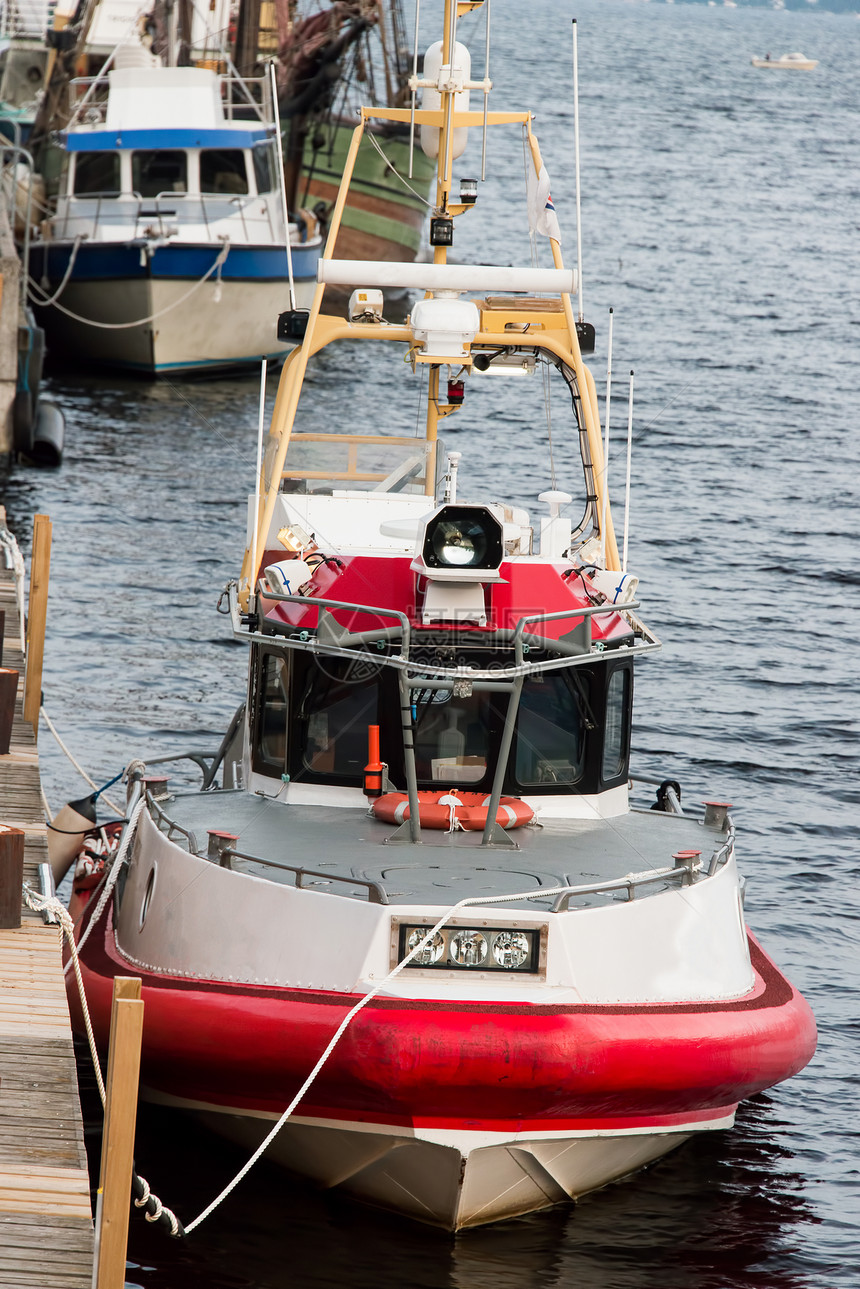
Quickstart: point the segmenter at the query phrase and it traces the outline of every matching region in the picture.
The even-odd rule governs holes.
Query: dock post
[[[144,1005],[141,996],[141,979],[132,977],[116,977],[114,981],[106,1093],[105,1117],[101,1159],[96,1238],[97,1242],[93,1289],[123,1289],[125,1277],[140,1058]]]
[[[24,869],[24,856],[25,832],[21,829],[0,824],[0,929],[18,928],[21,924],[21,910]]]
[[[37,514],[34,519],[34,525],[27,618],[26,645],[26,666],[23,708],[24,719],[31,723],[37,741],[42,689],[42,680],[51,548],[52,525],[49,516]]]

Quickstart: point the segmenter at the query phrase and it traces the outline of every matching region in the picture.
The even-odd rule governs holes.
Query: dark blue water
[[[636,370],[630,566],[640,576],[643,613],[665,643],[664,654],[637,673],[637,770],[678,778],[690,803],[710,796],[734,802],[750,924],[812,1003],[821,1029],[818,1055],[799,1077],[742,1107],[735,1130],[694,1141],[643,1175],[568,1207],[453,1239],[308,1190],[261,1165],[183,1246],[133,1220],[128,1283],[154,1289],[308,1286],[546,1289],[855,1289],[859,1285],[858,909],[858,573],[857,254],[860,20],[820,13],[567,0],[495,0],[494,82],[518,106],[532,106],[571,262],[575,256],[571,16],[579,18],[585,315],[599,328],[593,371],[604,390],[608,310],[614,308],[612,487],[622,497],[628,370]],[[68,375],[53,381],[69,425],[66,461],[56,473],[14,472],[5,501],[24,546],[34,512],[55,522],[44,704],[72,749],[99,783],[135,756],[214,745],[243,691],[245,657],[213,610],[222,584],[238,570],[255,449],[257,389],[254,381],[149,386]],[[138,1139],[139,1168],[185,1220],[195,1217],[244,1159],[177,1117],[143,1111]],[[548,484],[545,418],[523,423],[509,389],[494,392],[503,441],[490,443],[464,408],[456,435],[468,479],[527,504]],[[457,229],[459,259],[529,262],[520,206],[523,149],[516,131],[491,137],[481,232]],[[343,378],[354,375],[349,406],[369,427],[388,399],[391,371],[329,359],[314,375],[317,424],[344,409]],[[86,789],[43,728],[39,748],[51,808]],[[821,63],[814,73],[755,72],[751,55],[801,50]],[[552,408],[561,479],[566,408],[557,393]],[[483,69],[482,23],[474,20],[476,71]],[[415,424],[416,384],[397,428]],[[461,173],[479,170],[477,140]]]

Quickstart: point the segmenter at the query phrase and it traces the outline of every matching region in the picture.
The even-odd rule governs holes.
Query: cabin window
[[[257,191],[261,194],[273,191],[275,187],[274,176],[273,156],[271,143],[255,145],[252,152]]]
[[[474,784],[484,779],[487,769],[490,714],[488,695],[474,692],[467,697],[455,697],[451,689],[428,689],[413,692],[412,698],[415,709],[414,739],[417,779],[423,784]]]
[[[260,696],[256,727],[255,762],[261,762],[260,769],[270,768],[282,775],[286,767],[288,692],[288,674],[286,660],[280,655],[269,653],[263,655],[259,690]]]
[[[298,777],[318,776],[330,779],[344,779],[360,785],[367,760],[369,725],[378,723],[378,692],[376,675],[368,676],[350,660],[327,659],[314,660],[306,671],[298,702],[297,719],[299,738],[294,774]]]
[[[607,685],[601,778],[605,781],[612,780],[625,773],[628,754],[630,691],[631,670],[627,667],[619,667],[612,671]]]
[[[515,775],[517,783],[523,787],[542,787],[554,784],[572,784],[581,778],[584,763],[586,699],[583,680],[578,677],[569,677],[559,672],[544,672],[527,678],[522,689],[517,722],[515,757]]]
[[[102,196],[115,197],[119,196],[121,188],[119,152],[103,151],[85,152],[75,153],[74,196]]]
[[[245,156],[241,149],[203,149],[200,154],[200,192],[208,194],[246,194],[249,192]]]
[[[182,193],[187,191],[187,155],[184,151],[164,150],[150,150],[132,152],[132,188],[141,198],[152,198],[168,193]]]

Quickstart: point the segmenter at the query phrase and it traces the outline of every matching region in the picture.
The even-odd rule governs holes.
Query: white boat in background
[[[42,226],[42,237],[31,245],[29,263],[34,302],[54,353],[62,359],[109,365],[148,375],[218,369],[283,357],[290,347],[276,338],[278,313],[291,307],[308,307],[312,295],[322,239],[311,215],[290,223],[287,235],[271,86],[265,77],[251,81],[203,67],[164,66],[140,44],[120,47],[108,74],[71,82],[77,106],[61,139],[65,155],[55,213]]]
[[[757,68],[765,68],[783,70],[811,70],[818,66],[818,60],[808,59],[803,53],[795,52],[782,55],[779,59],[774,59],[768,54],[763,58],[753,57],[751,61],[753,66]]]

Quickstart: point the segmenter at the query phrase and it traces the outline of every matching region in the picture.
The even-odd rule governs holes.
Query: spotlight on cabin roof
[[[498,579],[504,552],[502,522],[485,506],[464,504],[446,504],[428,517],[419,538],[413,569],[435,580],[482,582]]]

